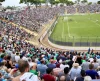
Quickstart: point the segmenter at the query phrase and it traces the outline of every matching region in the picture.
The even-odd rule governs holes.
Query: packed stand
[[[100,81],[100,53],[96,52],[96,53],[92,50],[89,49],[88,52],[67,51],[57,51],[46,48],[41,48],[43,47],[37,48],[29,43],[25,42],[25,40],[27,40],[32,36],[23,30],[8,23],[3,21],[0,21],[0,80],[3,81],[95,81],[96,80]],[[41,11],[45,11],[38,8],[36,12],[35,12],[36,14],[34,18],[34,19],[38,20],[37,16],[39,16],[39,19],[40,19],[43,17],[43,20],[40,20],[39,21],[39,23],[43,23],[46,22],[44,16],[40,16],[38,14],[39,11],[42,15],[44,13]],[[55,7],[53,9],[57,12],[64,13],[64,10],[60,10]],[[50,12],[46,14],[45,15],[47,18],[49,14],[50,13],[52,13],[52,9],[51,7],[51,11],[46,10],[48,11],[45,12]],[[3,19],[3,17],[8,19],[8,16],[10,15],[5,15],[1,14]],[[13,21],[17,23],[17,20],[12,19]],[[20,15],[18,19],[22,18],[21,17]],[[34,12],[35,10],[31,11],[29,12]],[[53,15],[57,15],[55,12]],[[17,15],[15,15],[15,19],[16,19]],[[53,16],[49,16],[51,18],[53,18]],[[63,9],[65,9],[64,6]],[[83,8],[82,11],[84,11]]]
[[[23,42],[15,45],[12,44],[14,43],[4,45],[2,44],[0,48],[0,74],[1,78],[0,79],[10,81],[46,81],[93,81],[97,80],[99,81],[100,75],[100,53],[94,53],[93,50],[86,52],[87,53],[82,52],[70,51],[72,52],[66,51],[67,52],[57,51],[51,50],[47,48],[45,49],[41,47],[40,48],[36,48],[32,45],[28,43]],[[3,43],[2,40],[1,43]]]
[[[84,5],[86,4],[82,5],[81,5],[77,4],[79,5],[70,6],[66,6],[67,13],[69,14],[82,13],[93,13],[100,12],[100,5],[98,4]]]
[[[7,19],[14,22],[19,25],[26,27],[31,30],[35,31],[39,32],[38,31],[42,26],[44,24],[49,21],[49,20],[54,18],[56,16],[61,13],[64,13],[64,7],[56,7],[50,8],[52,7],[43,8],[45,7],[41,8],[43,7],[39,8],[41,7],[35,8],[28,7],[23,10],[11,12],[0,12],[0,17],[3,18]]]

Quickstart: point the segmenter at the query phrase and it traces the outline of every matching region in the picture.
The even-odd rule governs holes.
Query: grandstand
[[[37,5],[35,6],[37,7],[29,6],[29,5],[23,9],[7,11],[0,11],[0,81],[6,81],[4,80],[11,81],[88,81],[93,81],[97,80],[100,81],[100,36],[99,32],[100,28],[100,4],[89,4],[91,5],[83,4],[75,4],[73,5],[71,1],[70,5],[64,5],[64,3],[59,6],[56,5],[52,6],[53,5],[49,6],[48,5],[41,7]],[[61,0],[56,0],[57,2],[56,3],[60,1]],[[48,1],[51,3],[53,2]]]
[[[38,46],[42,46],[52,48],[58,50],[60,48],[62,49],[67,48],[68,50],[67,46],[74,47],[77,48],[77,47],[81,47],[84,51],[85,50],[89,48],[87,47],[92,47],[98,50],[97,46],[98,47],[100,46],[99,27],[99,14],[98,14],[100,10],[100,5],[94,4],[90,5],[83,5],[67,6],[51,7],[53,8],[48,7],[46,8],[44,7],[40,8],[25,7],[25,9],[17,11],[9,12],[8,12],[3,13],[2,11],[0,15],[1,17],[2,18],[12,22],[18,26],[26,31],[30,32],[33,36],[34,34],[34,38],[30,39],[30,41],[29,42],[36,45],[38,48]],[[46,42],[47,43],[42,43],[44,42],[44,37]],[[86,47],[86,49],[83,49],[82,47]],[[65,46],[67,47],[59,47],[61,46]],[[94,28],[95,30],[96,33],[94,33]],[[57,45],[61,45],[59,46],[55,46]],[[47,27],[44,26],[48,25],[47,26]],[[42,31],[44,32],[39,32]],[[56,45],[54,45],[55,43]],[[75,48],[71,48],[73,49]],[[90,22],[87,22],[88,21]],[[45,38],[46,37],[48,38]]]

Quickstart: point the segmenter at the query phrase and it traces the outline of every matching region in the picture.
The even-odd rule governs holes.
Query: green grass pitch
[[[100,42],[100,14],[84,14],[82,15],[72,15],[60,16],[58,19],[56,26],[54,28],[50,37],[57,41],[62,41],[66,42],[70,41],[74,41],[81,42],[79,41],[86,42]]]

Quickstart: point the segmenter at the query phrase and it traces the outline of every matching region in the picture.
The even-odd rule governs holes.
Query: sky
[[[25,4],[19,4],[19,1],[21,0],[4,0],[6,1],[1,4],[4,6],[25,6]],[[87,1],[93,2],[97,2],[99,0],[89,0]],[[71,0],[74,1],[76,0]]]

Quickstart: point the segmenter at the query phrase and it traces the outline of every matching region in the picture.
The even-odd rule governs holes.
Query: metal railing
[[[73,37],[75,36],[71,37],[67,37],[67,36],[62,38],[59,36],[60,37],[55,36],[51,36],[52,33],[58,19],[58,16],[55,21],[52,25],[48,32],[48,37],[49,41],[55,44],[65,46],[72,46],[85,47],[100,47],[100,37],[99,36],[91,37],[87,36],[89,37],[82,37],[84,36],[78,37]]]
[[[51,42],[58,45],[69,46],[73,46],[86,47],[100,47],[100,37],[98,37],[98,36],[94,38],[88,37],[82,37],[78,38],[74,37],[73,38],[67,37],[62,38],[58,37],[53,37],[49,36],[48,38],[50,42]]]

